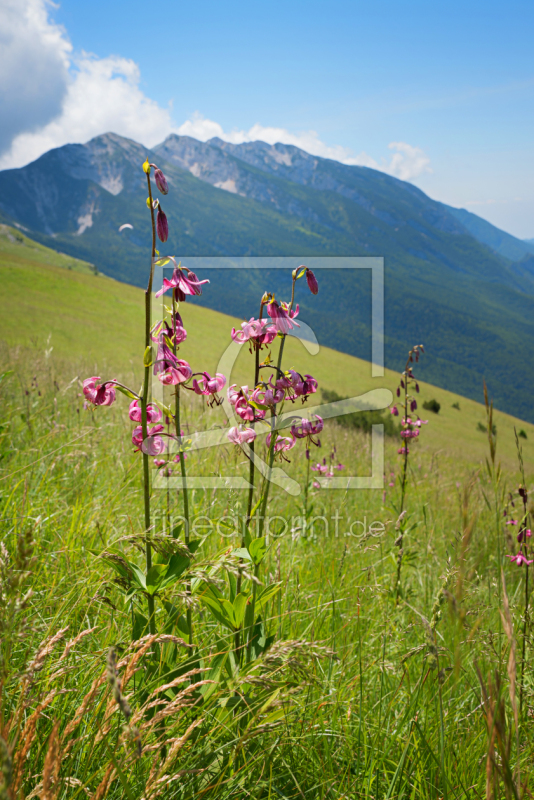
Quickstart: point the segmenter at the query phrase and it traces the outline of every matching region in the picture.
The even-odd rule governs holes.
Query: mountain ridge
[[[534,342],[534,266],[527,257],[514,263],[475,238],[445,205],[430,199],[416,187],[367,167],[351,167],[314,156],[288,145],[205,143],[186,137],[170,137],[152,150],[110,132],[83,144],[53,149],[22,169],[0,171],[0,212],[3,221],[23,227],[39,242],[95,264],[100,271],[125,282],[143,287],[146,277],[150,222],[146,207],[146,179],[140,167],[146,156],[164,168],[170,185],[169,196],[160,199],[169,219],[170,235],[164,250],[184,258],[194,256],[289,255],[300,259],[320,255],[384,255],[386,266],[386,366],[397,367],[412,343],[422,341],[434,354],[423,366],[426,380],[447,388],[455,387],[466,395],[480,400],[483,377],[488,381],[498,407],[529,419],[534,418],[529,394],[534,374],[522,352]],[[319,312],[302,302],[302,313],[321,321],[326,345],[369,360],[370,334],[370,284],[363,274],[350,279],[340,274],[336,291],[323,288]],[[242,317],[258,290],[251,276],[231,274],[217,291],[201,299],[206,305]],[[134,230],[117,232],[126,221]]]

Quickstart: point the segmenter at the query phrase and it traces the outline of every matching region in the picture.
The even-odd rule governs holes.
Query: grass
[[[101,553],[109,551],[139,562],[143,512],[140,458],[133,451],[125,404],[84,412],[78,377],[90,374],[87,368],[137,371],[142,293],[99,276],[47,263],[44,249],[22,260],[21,246],[8,240],[3,249],[3,285],[19,292],[11,318],[2,321],[4,379],[0,382],[2,421],[0,445],[1,606],[1,736],[9,745],[0,755],[5,776],[11,759],[11,796],[74,798],[352,798],[471,798],[528,796],[534,789],[532,724],[534,685],[530,663],[531,633],[527,627],[523,709],[514,722],[519,696],[525,570],[508,562],[515,543],[503,518],[508,493],[517,487],[512,418],[496,413],[498,455],[504,470],[490,474],[484,463],[488,440],[475,427],[486,416],[479,404],[423,384],[420,397],[441,403],[411,454],[401,603],[394,596],[400,465],[396,441],[386,441],[386,490],[354,491],[311,490],[308,506],[281,491],[271,493],[269,546],[260,578],[268,584],[281,581],[281,592],[266,605],[264,624],[274,644],[248,666],[236,670],[227,633],[197,598],[194,607],[198,649],[192,655],[184,645],[179,614],[186,608],[182,582],[158,598],[158,630],[168,638],[132,640],[132,612],[142,613],[144,601],[126,599]],[[227,521],[245,510],[245,492],[193,490],[192,506],[202,544],[195,558],[193,580],[214,580],[225,594],[231,593],[236,564],[228,551],[238,544]],[[328,350],[307,361],[299,343],[288,342],[288,363],[306,364],[323,385],[347,396],[381,384],[394,389],[395,374],[372,380],[368,364]],[[183,315],[189,336],[182,353],[213,371],[231,320],[188,303]],[[369,472],[370,440],[364,433],[327,422],[317,457],[327,456],[333,447],[351,475]],[[247,475],[248,465],[241,451],[230,444],[190,456],[196,473]],[[185,406],[186,430],[225,424],[222,408],[209,411],[195,395]],[[155,492],[157,534],[167,529],[167,514],[181,515],[181,496],[174,490]],[[303,482],[306,469],[302,446],[291,451],[287,473]],[[528,475],[531,480],[533,427],[521,422],[529,438],[521,442]],[[166,602],[176,606],[175,622],[163,631]],[[247,377],[245,351],[236,368],[241,381]],[[133,716],[122,714],[125,697]],[[109,648],[117,652],[117,673]]]

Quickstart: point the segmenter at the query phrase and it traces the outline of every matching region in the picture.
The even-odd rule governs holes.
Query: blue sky
[[[52,67],[47,84],[57,88],[49,107],[33,115],[15,108],[13,137],[4,148],[1,166],[19,165],[24,160],[65,141],[82,141],[99,132],[97,125],[109,126],[150,146],[173,130],[206,138],[216,132],[236,141],[246,138],[285,139],[321,154],[375,166],[410,180],[436,199],[471,210],[521,238],[534,238],[534,60],[532,54],[533,2],[402,3],[386,2],[246,2],[143,2],[139,0],[61,0],[59,8],[44,7],[43,0],[24,0],[45,48],[47,35],[61,53],[61,62]],[[36,61],[26,69],[44,75],[44,68]],[[22,2],[4,0],[16,14]]]

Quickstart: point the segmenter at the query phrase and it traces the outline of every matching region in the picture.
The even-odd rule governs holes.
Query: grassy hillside
[[[0,318],[0,339],[11,347],[25,347],[33,359],[42,360],[47,349],[52,348],[52,358],[60,372],[63,364],[72,378],[74,369],[82,377],[95,374],[139,380],[141,356],[143,348],[143,293],[140,289],[120,283],[100,274],[95,275],[93,266],[56,252],[32,241],[16,230],[3,226],[0,230],[0,267],[4,299],[4,312]],[[485,410],[481,404],[421,381],[421,401],[435,399],[442,405],[439,414],[419,411],[429,422],[417,447],[422,452],[442,453],[444,457],[475,465],[483,462],[487,449],[487,438],[477,427],[485,418]],[[383,378],[371,378],[369,363],[322,346],[317,356],[310,356],[299,342],[289,339],[286,348],[288,362],[314,375],[322,386],[344,396],[354,396],[374,388],[386,387],[394,392],[398,384],[398,373],[387,369]],[[213,373],[230,340],[230,329],[241,321],[188,302],[183,307],[184,322],[189,335],[181,351],[196,371],[207,370]],[[522,441],[527,465],[534,464],[534,426],[497,411],[494,418],[497,426],[499,455],[510,469],[515,465],[514,425],[525,430],[528,438]],[[243,348],[231,377],[231,383],[250,384],[250,362],[247,349]],[[434,354],[429,350],[423,360],[431,362]]]
[[[420,369],[427,381],[481,401],[482,378],[486,379],[498,408],[534,422],[531,387],[534,383],[534,365],[527,356],[534,338],[534,297],[528,262],[515,265],[472,236],[448,210],[411,185],[377,171],[314,158],[292,147],[280,146],[293,165],[287,169],[278,161],[275,175],[207,144],[196,143],[200,149],[218,153],[242,177],[235,194],[205,182],[171,160],[171,154],[163,150],[163,162],[155,153],[147,155],[164,167],[171,188],[163,203],[171,231],[164,251],[182,256],[293,255],[303,259],[310,256],[377,255],[385,257],[386,365],[394,370],[413,341],[423,340],[434,355]],[[107,133],[84,145],[68,145],[51,151],[22,169],[0,171],[0,211],[42,243],[94,263],[104,274],[142,288],[146,269],[146,243],[150,237],[150,218],[146,208],[146,182],[140,166],[147,154],[141,144]],[[345,275],[339,292],[323,293],[320,308],[323,340],[328,346],[365,360],[369,355],[369,296],[362,276]],[[251,275],[229,275],[227,281],[200,299],[202,305],[234,315],[244,314],[257,295]],[[122,223],[131,223],[133,230],[118,231]],[[225,180],[217,165],[212,177]],[[340,315],[340,299],[346,303]]]

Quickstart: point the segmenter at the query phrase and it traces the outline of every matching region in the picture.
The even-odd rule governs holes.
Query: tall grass
[[[504,558],[511,544],[501,523],[508,491],[517,477],[466,469],[457,461],[412,447],[405,502],[413,527],[403,535],[403,597],[396,605],[396,513],[403,481],[397,442],[386,441],[386,492],[311,490],[314,517],[302,528],[299,501],[274,490],[270,499],[271,529],[263,575],[282,582],[282,591],[268,603],[265,636],[276,637],[263,654],[239,668],[232,659],[232,636],[197,603],[194,654],[180,625],[189,600],[182,584],[175,584],[156,606],[156,636],[141,629],[132,642],[132,605],[99,555],[106,550],[141,563],[144,531],[142,470],[129,444],[129,425],[120,401],[111,409],[84,412],[78,375],[85,372],[36,352],[2,353],[6,375],[0,384],[2,423],[0,444],[1,606],[0,797],[93,798],[428,798],[527,797],[534,790],[532,717],[534,708],[530,631],[528,627],[520,713],[517,656],[523,644],[524,571]],[[228,553],[240,543],[221,519],[247,512],[247,492],[190,490],[191,516],[203,518],[203,543],[196,556],[192,579],[209,581],[228,590],[241,564]],[[349,474],[367,474],[370,467],[370,440],[365,432],[325,423],[323,450],[334,445]],[[248,474],[248,462],[230,445],[190,457],[189,474]],[[167,493],[156,495],[154,548],[164,547]],[[203,424],[204,407],[196,396],[183,405],[183,428]],[[307,464],[295,456],[288,473],[304,480]],[[163,626],[162,602],[177,609],[170,622]],[[223,424],[222,410],[215,410],[208,424]],[[171,496],[170,515],[181,515]]]

